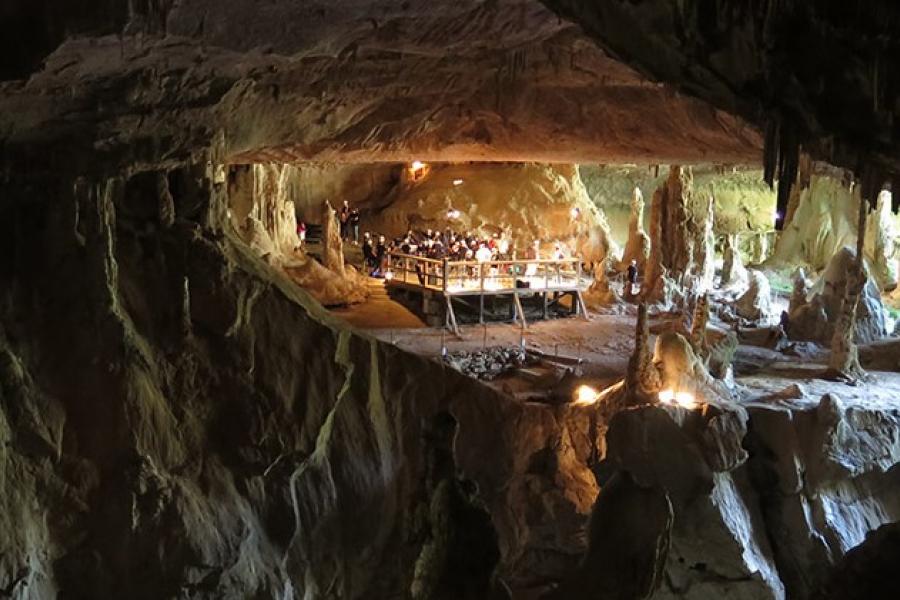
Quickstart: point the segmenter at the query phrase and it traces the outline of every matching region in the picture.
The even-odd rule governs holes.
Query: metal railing
[[[547,291],[581,289],[588,284],[582,280],[582,264],[579,258],[553,259],[517,259],[484,261],[452,261],[448,259],[436,259],[392,252],[387,254],[386,276],[393,282],[441,291],[446,294],[505,293],[516,291]]]

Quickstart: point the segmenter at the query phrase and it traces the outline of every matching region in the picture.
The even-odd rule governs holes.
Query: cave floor
[[[853,385],[819,378],[827,365],[828,351],[814,348],[799,356],[786,354],[748,344],[740,344],[735,357],[736,381],[741,398],[748,403],[782,403],[789,405],[816,403],[826,393],[835,394],[847,404],[862,406],[885,406],[900,402],[900,372],[869,369],[869,380]],[[578,318],[563,318],[531,322],[524,334],[526,346],[549,355],[580,358],[583,362],[577,367],[585,381],[599,387],[609,385],[624,377],[633,346],[634,318],[632,306],[623,314],[593,314],[588,321]],[[461,326],[462,338],[458,338],[439,328],[370,328],[368,333],[411,352],[436,359],[440,357],[443,343],[449,352],[471,351],[493,346],[518,346],[523,332],[518,325],[507,323],[492,323],[485,325]],[[487,384],[503,392],[517,394],[540,389],[540,385],[531,379],[507,374]],[[882,344],[877,349],[882,359],[888,347],[894,353],[900,351],[900,344]],[[671,316],[651,318],[651,325],[664,327]],[[781,398],[778,394],[798,383],[800,388]],[[860,350],[863,357],[872,354],[872,347],[862,346]]]
[[[369,297],[366,301],[358,304],[332,309],[331,312],[358,329],[376,330],[417,329],[427,327],[423,320],[410,310],[405,305],[390,298],[386,290],[383,279],[367,278]]]

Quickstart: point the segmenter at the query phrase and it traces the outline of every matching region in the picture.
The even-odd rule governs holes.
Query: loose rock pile
[[[450,366],[468,376],[485,381],[490,381],[505,373],[518,368],[533,365],[539,362],[537,358],[527,354],[524,349],[515,346],[509,347],[498,346],[472,352],[458,352],[447,355],[444,360]]]

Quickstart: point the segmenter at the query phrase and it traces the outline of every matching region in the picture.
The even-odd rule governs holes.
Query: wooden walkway
[[[527,328],[527,322],[521,298],[541,295],[543,304],[542,317],[547,318],[550,304],[557,303],[562,296],[571,295],[573,311],[587,319],[588,313],[582,294],[589,284],[582,276],[580,259],[539,260],[509,260],[480,262],[439,260],[394,253],[388,255],[385,276],[386,285],[423,295],[423,307],[429,299],[435,299],[444,308],[444,325],[459,336],[459,325],[453,301],[473,296],[478,298],[479,323],[484,323],[486,297],[511,296],[513,308],[513,318]]]

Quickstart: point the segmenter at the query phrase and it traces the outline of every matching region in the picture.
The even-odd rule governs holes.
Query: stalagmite
[[[796,309],[806,304],[809,291],[809,282],[806,277],[804,268],[797,268],[792,277],[793,281],[792,294],[789,303],[788,314],[793,314]]]
[[[864,263],[864,254],[867,206],[865,197],[861,191],[859,198],[858,232],[855,264],[849,273],[844,298],[831,343],[831,353],[828,372],[830,376],[853,381],[865,377],[865,373],[859,362],[858,349],[854,340],[856,315],[860,296],[866,284],[867,278]]]
[[[344,275],[344,257],[341,237],[336,213],[329,202],[325,201],[322,214],[323,232],[323,263],[326,268],[335,273],[342,276]]]
[[[722,288],[744,289],[748,282],[748,274],[741,258],[739,244],[739,238],[737,234],[729,234],[724,237],[723,252],[723,265],[720,283]]]
[[[894,216],[891,211],[892,193],[883,189],[878,195],[875,210],[869,214],[866,222],[865,251],[864,256],[868,259],[871,270],[871,274],[883,289],[890,289],[897,285],[898,277],[896,265],[894,261],[895,245]]]
[[[425,486],[428,501],[418,509],[424,525],[426,541],[416,560],[410,594],[412,600],[449,600],[453,598],[467,599],[508,600],[510,596],[505,584],[496,577],[495,569],[500,559],[497,533],[491,522],[491,517],[477,497],[477,488],[472,481],[458,479],[454,448],[458,423],[452,415],[443,411],[433,418],[430,431],[426,434],[427,466]]]
[[[771,289],[767,276],[758,270],[749,270],[749,286],[745,293],[734,302],[735,311],[739,317],[757,324],[765,324],[773,321],[776,316],[771,296]]]
[[[762,264],[768,258],[769,250],[768,237],[766,233],[759,233],[754,237],[753,244],[753,253],[752,262],[756,265]]]
[[[712,194],[707,194],[705,206],[695,215],[694,224],[696,258],[697,274],[701,279],[701,289],[706,290],[713,288],[715,273],[715,245],[714,222],[714,212],[715,200]]]
[[[160,172],[157,176],[158,208],[158,216],[160,223],[163,227],[170,227],[175,222],[175,209],[174,200],[169,189],[168,179],[166,173]]]
[[[707,357],[709,349],[706,334],[706,329],[709,319],[709,300],[707,294],[703,294],[698,297],[694,310],[690,333],[690,343],[696,354],[701,357]]]
[[[640,188],[634,187],[631,203],[628,236],[627,242],[618,269],[623,272],[633,260],[637,261],[637,266],[639,273],[645,273],[651,247],[650,239],[643,227],[643,217],[645,204]]]
[[[638,307],[636,326],[634,350],[629,360],[625,383],[626,393],[626,404],[633,405],[651,402],[655,400],[655,395],[660,389],[660,382],[659,373],[653,362],[649,344],[649,327],[647,305],[642,302]]]
[[[585,297],[588,302],[594,305],[602,306],[621,302],[622,299],[616,291],[611,288],[607,273],[609,264],[609,258],[595,262],[593,270],[593,281],[588,289],[585,293]]]
[[[693,193],[693,178],[690,170],[673,164],[666,180],[654,194],[651,210],[650,232],[651,248],[642,296],[646,302],[669,306],[712,286],[714,273],[713,198],[708,195],[703,202],[698,202]]]

